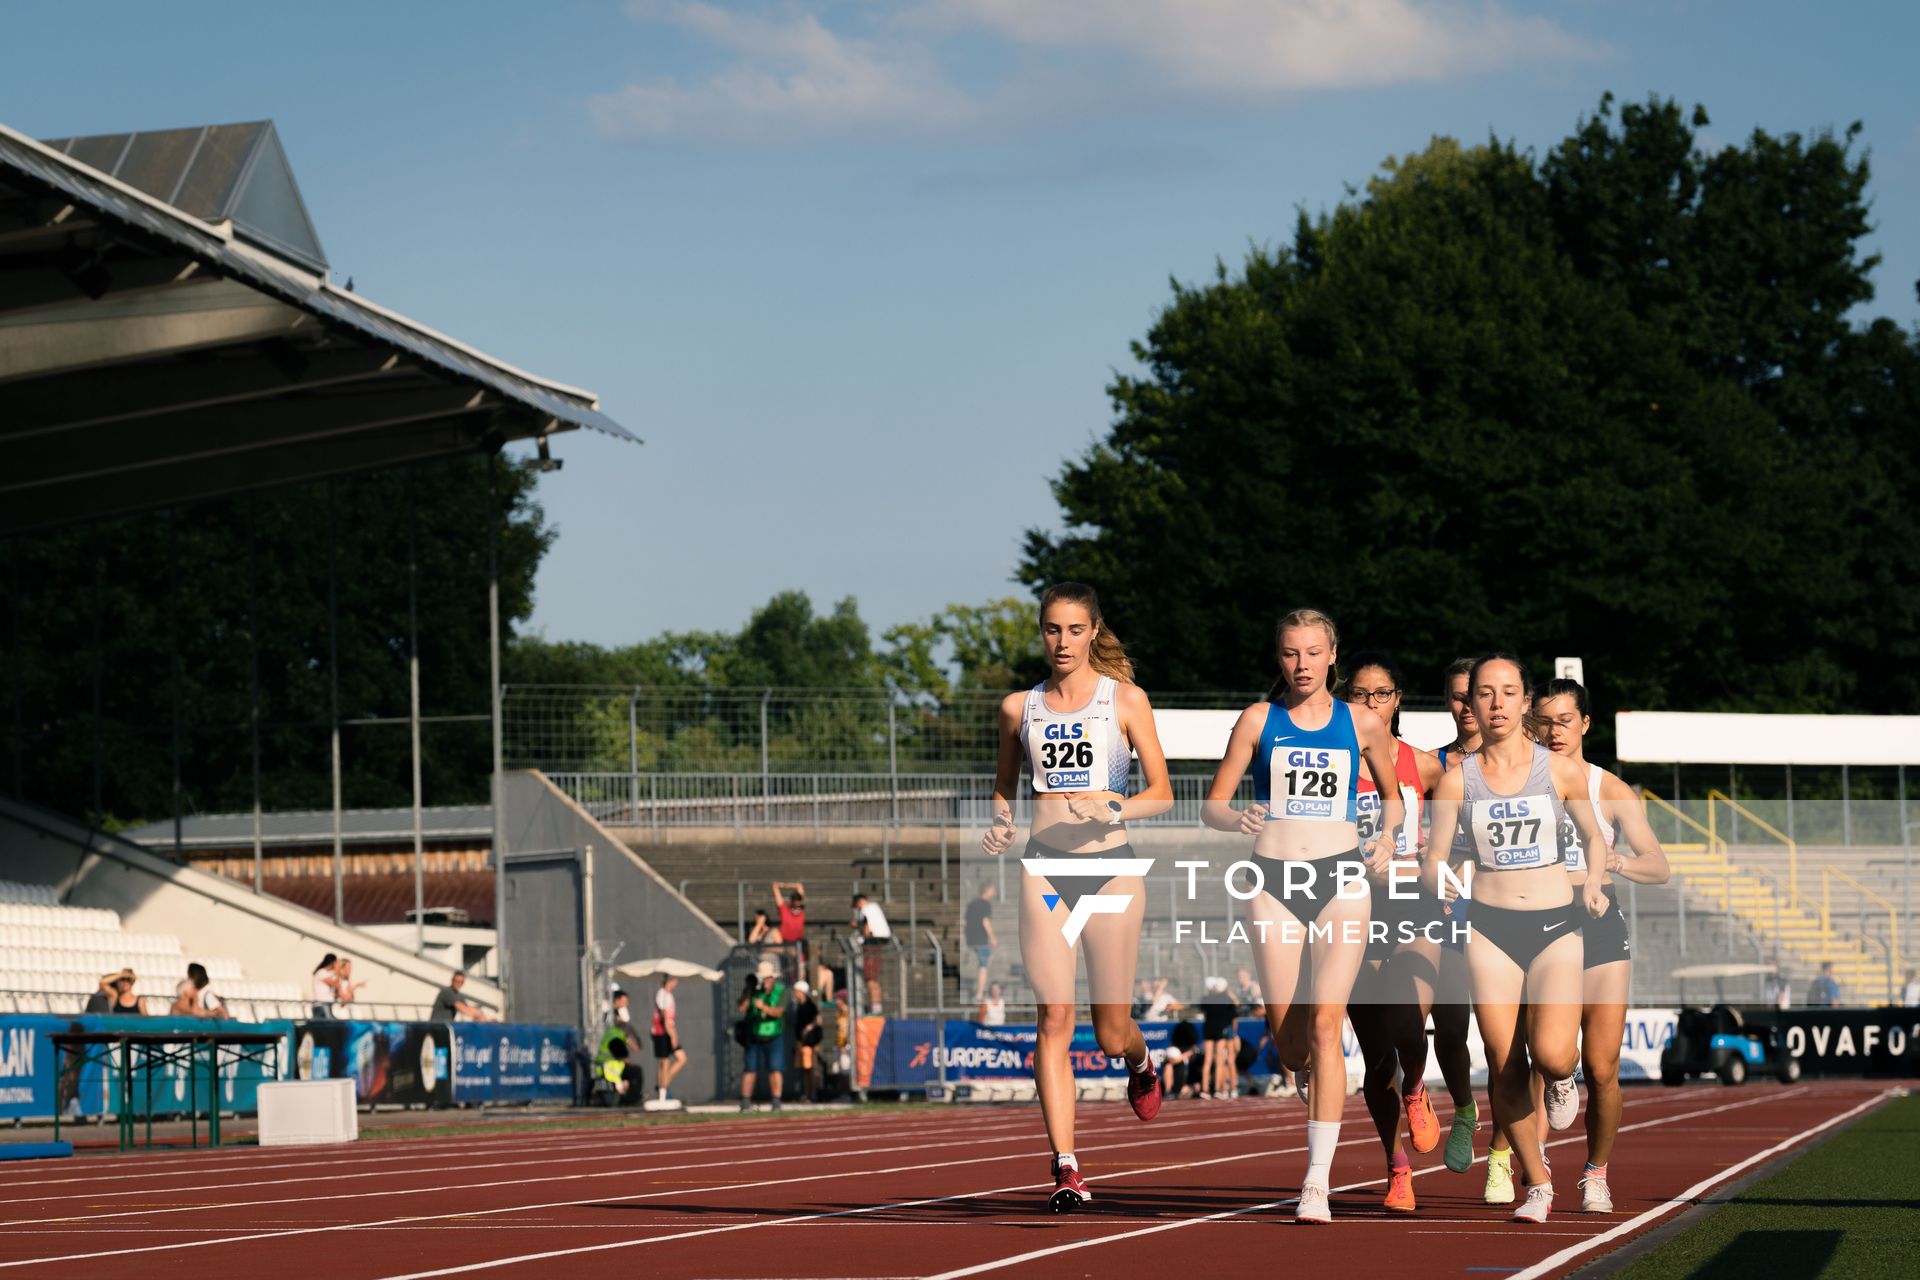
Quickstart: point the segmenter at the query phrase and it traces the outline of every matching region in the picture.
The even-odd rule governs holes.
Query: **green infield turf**
[[[1893,1099],[1776,1173],[1752,1185],[1683,1233],[1614,1273],[1621,1280],[1757,1280],[1762,1277],[1908,1278],[1920,1273],[1920,1095]]]

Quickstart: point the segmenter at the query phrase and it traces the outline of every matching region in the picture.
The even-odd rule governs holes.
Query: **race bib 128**
[[[1352,781],[1353,764],[1350,752],[1344,749],[1276,747],[1270,756],[1270,815],[1277,818],[1312,821],[1347,821],[1348,795]]]

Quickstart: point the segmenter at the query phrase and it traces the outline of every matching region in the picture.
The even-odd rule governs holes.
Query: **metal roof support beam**
[[[487,394],[470,388],[439,388],[316,396],[265,407],[234,405],[88,429],[83,439],[31,438],[8,445],[9,471],[0,484],[0,494],[13,494],[49,485],[84,483],[159,467],[174,468],[380,430],[487,408]],[[84,449],[88,463],[74,464],[75,448]]]
[[[0,426],[0,439],[18,439],[44,433],[92,427],[168,414],[238,404],[292,392],[340,386],[411,369],[393,352],[367,349],[301,350],[281,341],[250,349],[245,356],[220,355],[117,369],[109,380],[93,372],[61,375],[22,383],[8,392],[9,420]]]

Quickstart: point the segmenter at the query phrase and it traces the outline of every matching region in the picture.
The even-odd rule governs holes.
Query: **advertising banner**
[[[356,1097],[361,1105],[447,1105],[453,1101],[453,1061],[451,1032],[448,1024],[320,1020],[299,1023],[295,1029],[294,1079],[353,1078],[356,1082]]]
[[[117,1114],[121,1097],[119,1056],[115,1054],[111,1063],[94,1062],[82,1067],[70,1056],[65,1065],[58,1064],[51,1036],[62,1032],[136,1031],[145,1033],[206,1032],[208,1022],[182,1018],[118,1018],[95,1016],[0,1015],[0,1119]],[[165,1057],[142,1046],[132,1048],[130,1111],[136,1115],[186,1114],[192,1104],[204,1112],[208,1103],[207,1058],[204,1049],[196,1052],[191,1084],[182,1046],[170,1047]],[[231,1051],[222,1051],[219,1069],[218,1099],[222,1111],[253,1112],[258,1084],[271,1076],[271,1056],[267,1066],[234,1060]],[[219,1023],[217,1029],[290,1034],[293,1024],[284,1020],[257,1024]]]
[[[574,1095],[573,1067],[578,1032],[571,1027],[469,1023],[452,1024],[453,1046],[453,1100],[457,1103],[570,1102]]]
[[[1781,1029],[1788,1051],[1799,1058],[1805,1077],[1913,1077],[1920,1073],[1920,1009],[1885,1007],[1870,1009],[1800,1009],[1742,1008],[1741,1013],[1749,1026],[1768,1023]]]

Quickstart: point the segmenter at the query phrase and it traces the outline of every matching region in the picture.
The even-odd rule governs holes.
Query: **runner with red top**
[[[1606,911],[1585,923],[1581,1067],[1588,1091],[1585,1129],[1587,1156],[1580,1184],[1583,1212],[1611,1213],[1614,1207],[1607,1169],[1622,1117],[1619,1068],[1630,981],[1631,947],[1627,921],[1610,883],[1615,876],[1649,886],[1668,882],[1671,866],[1634,793],[1620,778],[1584,758],[1584,739],[1592,724],[1585,686],[1568,678],[1550,680],[1535,711],[1549,750],[1585,768],[1605,853],[1592,855],[1573,830],[1564,831],[1569,874],[1577,887],[1596,876],[1605,887]],[[1578,1099],[1571,1077],[1544,1084],[1541,1108],[1552,1130],[1566,1130],[1578,1111]],[[1627,857],[1617,847],[1623,838],[1632,855]]]
[[[1023,761],[1030,775],[1033,800],[1028,843],[1021,860],[1020,955],[1038,1010],[1033,1076],[1053,1156],[1052,1212],[1071,1212],[1092,1199],[1074,1154],[1076,1089],[1070,1056],[1078,994],[1076,954],[1084,955],[1094,1035],[1101,1051],[1128,1064],[1128,1098],[1139,1119],[1152,1120],[1161,1108],[1161,1085],[1131,1005],[1144,903],[1143,877],[1152,864],[1132,851],[1124,823],[1166,812],[1174,799],[1148,696],[1136,684],[1123,646],[1103,619],[1096,593],[1081,583],[1050,586],[1040,598],[1040,630],[1049,676],[1032,690],[1006,697],[999,707],[999,745],[993,799],[994,819],[982,842],[986,852],[997,857],[1012,846],[1017,830],[1013,807]],[[1135,754],[1146,785],[1128,795]]]
[[[1300,1092],[1309,1109],[1306,1171],[1296,1209],[1296,1222],[1321,1225],[1330,1221],[1329,1180],[1346,1098],[1342,1029],[1354,984],[1365,957],[1371,901],[1365,876],[1384,872],[1393,859],[1394,836],[1406,816],[1398,787],[1383,795],[1379,833],[1368,846],[1357,835],[1355,785],[1363,762],[1376,778],[1394,778],[1394,747],[1386,725],[1370,711],[1336,700],[1331,693],[1338,657],[1338,634],[1330,617],[1306,608],[1281,618],[1276,635],[1280,676],[1265,701],[1248,706],[1239,717],[1202,809],[1205,826],[1255,838],[1246,866],[1254,883],[1233,892],[1247,904],[1249,931],[1276,1056],[1298,1075]],[[1231,806],[1242,780],[1251,771],[1255,802],[1242,811]],[[1309,1068],[1322,1085],[1309,1091]]]
[[[1426,1025],[1438,979],[1443,940],[1451,925],[1441,904],[1419,887],[1420,816],[1425,797],[1444,772],[1438,758],[1398,738],[1403,679],[1398,663],[1386,652],[1357,653],[1345,696],[1352,707],[1364,707],[1387,721],[1394,755],[1394,780],[1407,816],[1395,833],[1395,860],[1386,873],[1371,876],[1372,908],[1366,957],[1347,1011],[1366,1063],[1361,1091],[1387,1154],[1389,1182],[1383,1205],[1392,1212],[1412,1212],[1416,1209],[1410,1154],[1397,1148],[1403,1130],[1412,1153],[1431,1153],[1439,1143],[1438,1121],[1424,1082],[1428,1053]],[[1369,773],[1356,782],[1356,826],[1363,845],[1378,836],[1384,797]],[[1472,1103],[1470,1064],[1463,1053],[1455,1063],[1443,1057],[1443,1071],[1454,1097]]]

